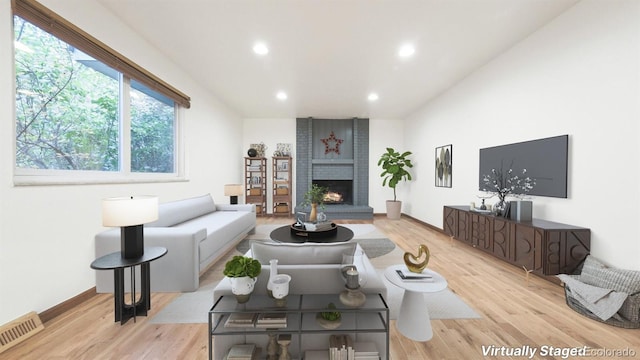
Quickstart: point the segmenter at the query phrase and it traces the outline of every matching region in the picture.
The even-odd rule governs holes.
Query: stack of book
[[[354,360],[378,360],[380,359],[378,351],[374,342],[354,342]]]
[[[331,230],[333,226],[332,222],[328,221],[324,222],[312,223],[306,222],[304,223],[305,229],[305,230],[310,231],[326,231]]]
[[[275,312],[277,313],[260,313],[257,317],[255,324],[255,327],[260,328],[287,328],[287,320],[286,313]]]
[[[257,313],[231,313],[225,323],[224,327],[254,327],[254,323],[257,316]]]
[[[329,360],[355,360],[355,351],[353,347],[353,341],[349,335],[331,335],[330,337]]]
[[[404,269],[397,269],[396,272],[400,278],[404,281],[411,282],[433,282],[433,278],[431,274],[425,273],[415,273],[403,268]]]
[[[225,360],[252,360],[257,358],[258,352],[257,348],[255,344],[237,344],[232,346],[226,356]]]
[[[347,335],[335,335],[330,338],[331,346],[328,352],[325,350],[306,350],[304,356],[304,360],[379,360],[380,358],[379,353],[374,342],[351,342],[351,338]]]

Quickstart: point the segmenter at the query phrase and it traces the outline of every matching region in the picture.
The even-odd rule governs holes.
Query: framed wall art
[[[452,188],[452,144],[449,145],[441,146],[435,148],[435,187],[443,187]]]

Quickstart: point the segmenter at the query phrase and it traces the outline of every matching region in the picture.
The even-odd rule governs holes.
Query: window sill
[[[88,185],[111,184],[127,184],[158,183],[185,182],[189,181],[186,177],[173,174],[159,174],[150,175],[146,174],[138,176],[128,176],[121,174],[109,174],[109,176],[74,175],[71,174],[67,175],[13,175],[13,186],[36,186],[59,185]]]

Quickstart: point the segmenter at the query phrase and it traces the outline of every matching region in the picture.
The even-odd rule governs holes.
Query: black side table
[[[123,258],[120,251],[108,254],[97,259],[92,262],[91,268],[98,270],[114,270],[114,290],[115,322],[120,321],[122,325],[129,319],[138,316],[147,316],[147,311],[151,308],[150,289],[150,262],[163,256],[167,253],[167,249],[163,247],[149,247],[144,249],[144,255],[138,258],[128,259]],[[124,284],[124,269],[131,267],[131,303],[127,305],[125,301]],[[138,265],[141,267],[141,295],[139,300],[135,302],[135,276],[134,267]]]

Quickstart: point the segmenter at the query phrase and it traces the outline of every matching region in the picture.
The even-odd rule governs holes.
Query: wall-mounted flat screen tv
[[[566,198],[567,194],[568,152],[568,134],[552,137],[480,149],[479,154],[479,189],[483,190],[486,186],[483,180],[484,176],[490,174],[492,169],[501,169],[505,172],[512,168],[514,174],[522,174],[522,170],[526,168],[526,175],[534,179],[536,183],[532,190],[527,193],[533,195]]]

